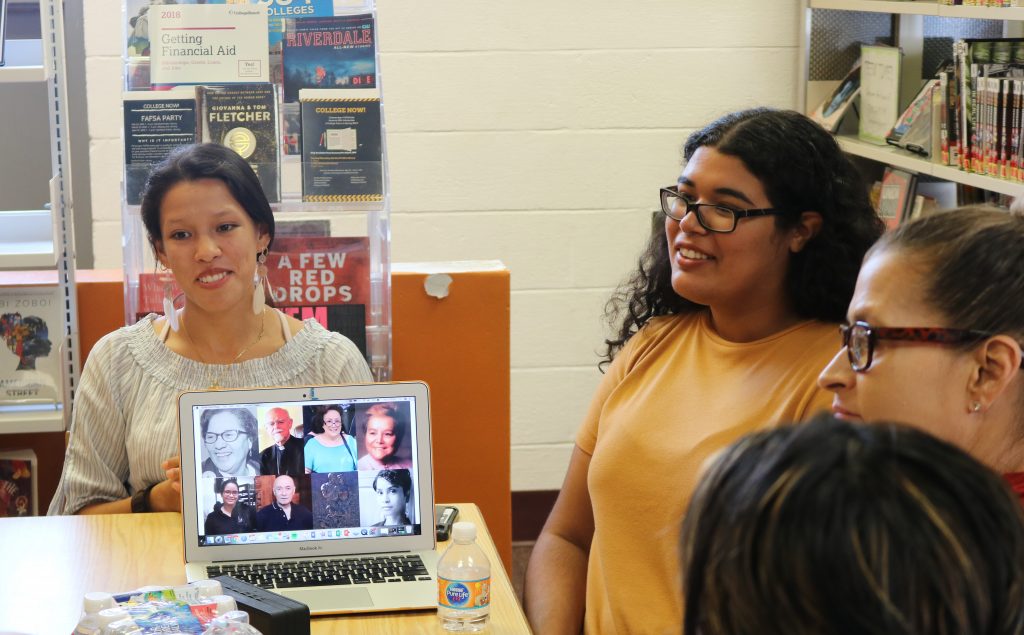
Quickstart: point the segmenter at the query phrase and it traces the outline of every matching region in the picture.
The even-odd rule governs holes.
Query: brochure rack
[[[0,211],[0,224],[4,234],[0,239],[0,268],[56,268],[57,285],[53,286],[50,277],[40,276],[39,286],[0,288],[0,340],[4,354],[0,371],[0,433],[52,432],[65,430],[69,423],[79,366],[74,237],[71,191],[70,152],[68,145],[63,16],[62,4],[55,0],[40,0],[41,40],[25,40],[9,47],[4,66],[0,68],[0,82],[44,82],[47,87],[51,166],[49,183],[50,203],[48,210]]]
[[[268,263],[270,285],[275,306],[300,318],[315,317],[330,329],[344,333],[363,348],[376,381],[388,380],[391,372],[390,251],[390,199],[375,5],[373,0],[309,0],[300,7],[287,0],[161,4],[147,0],[126,0],[124,7],[124,159],[123,200],[125,319],[130,324],[150,312],[161,312],[162,285],[140,216],[139,196],[147,171],[175,146],[208,140],[234,148],[253,166],[274,209],[277,232]],[[267,14],[263,27],[259,18],[254,13]]]

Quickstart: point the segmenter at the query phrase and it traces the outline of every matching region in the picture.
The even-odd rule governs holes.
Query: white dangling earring
[[[161,262],[159,266],[161,270],[159,274],[163,283],[163,298],[162,303],[164,315],[173,331],[177,332],[180,326],[179,317],[174,307],[174,301],[172,283],[173,277],[170,271]]]
[[[265,294],[264,289],[267,278],[267,272],[266,263],[268,250],[265,249],[257,255],[257,265],[254,277],[254,286],[252,302],[252,308],[254,315],[261,315],[265,308]]]

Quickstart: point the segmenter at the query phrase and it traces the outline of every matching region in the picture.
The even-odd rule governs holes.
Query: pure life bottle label
[[[450,580],[439,576],[438,580],[439,595],[438,602],[441,607],[459,610],[478,610],[489,606],[490,588],[490,578],[470,581],[462,580]]]

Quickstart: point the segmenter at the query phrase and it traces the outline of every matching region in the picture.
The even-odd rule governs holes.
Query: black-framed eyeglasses
[[[843,345],[846,349],[851,368],[856,372],[866,372],[873,362],[873,353],[878,340],[891,340],[946,345],[979,342],[996,334],[982,331],[933,327],[874,327],[863,321],[858,321],[851,324],[839,325]]]
[[[700,225],[708,231],[720,233],[729,233],[734,231],[740,219],[759,216],[780,215],[784,213],[781,209],[767,208],[741,210],[717,204],[705,203],[698,203],[686,194],[678,191],[674,186],[660,188],[661,208],[663,213],[670,218],[677,221],[682,221],[688,213],[694,212]]]
[[[239,435],[249,435],[245,430],[227,430],[220,433],[208,432],[205,434],[204,439],[207,444],[214,444],[218,438],[222,438],[225,442],[230,443],[236,441]]]

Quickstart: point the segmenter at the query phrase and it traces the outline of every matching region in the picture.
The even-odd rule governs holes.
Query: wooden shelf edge
[[[892,146],[879,146],[862,141],[855,137],[839,136],[837,140],[844,151],[850,154],[915,172],[1011,196],[1024,196],[1024,184],[962,171],[952,167],[934,163]]]
[[[904,0],[809,0],[808,4],[809,8],[835,10],[915,15],[922,15],[959,18],[1024,21],[1024,7],[996,7],[939,5],[935,2]]]
[[[989,7],[967,6],[954,6],[942,5],[938,7],[938,16],[943,17],[1020,21],[1024,19],[1024,7]]]
[[[897,1],[893,0],[810,0],[808,4],[811,9],[823,9],[868,12],[925,15],[939,15],[938,5],[934,2]]]

